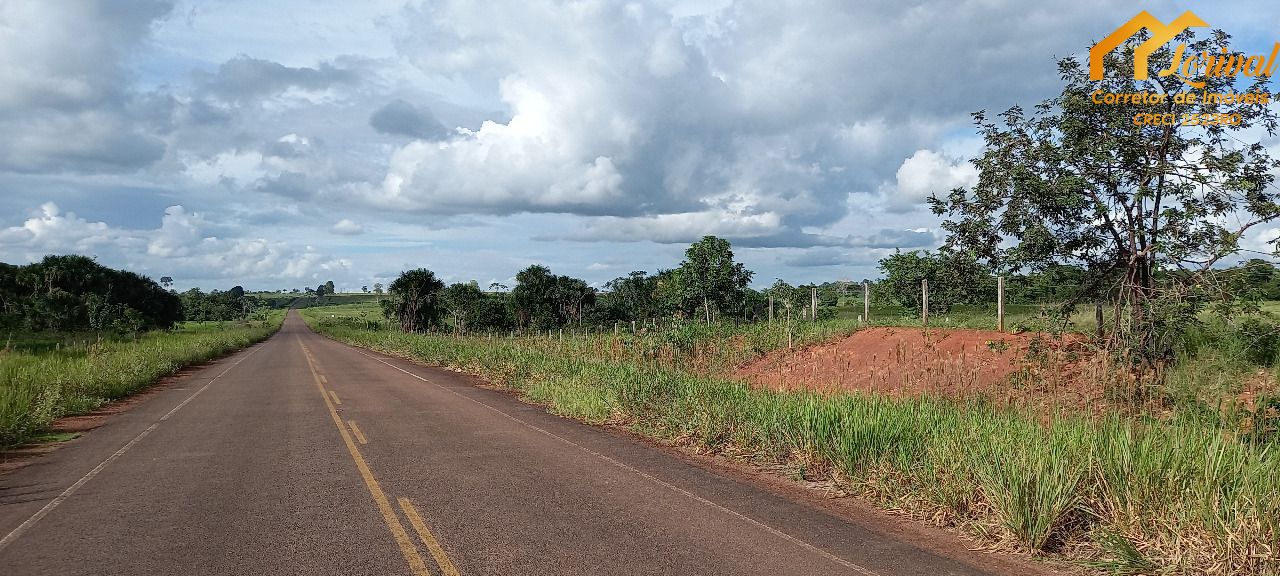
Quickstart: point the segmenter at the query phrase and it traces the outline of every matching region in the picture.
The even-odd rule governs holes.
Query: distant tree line
[[[0,326],[7,330],[72,332],[77,331],[103,331],[132,332],[171,327],[184,316],[180,298],[152,280],[132,272],[111,269],[83,256],[58,256],[50,255],[38,262],[22,266],[0,263]]]
[[[606,283],[602,292],[579,278],[554,274],[548,267],[534,264],[517,273],[515,287],[493,284],[483,291],[475,281],[446,286],[427,268],[406,271],[386,288],[389,298],[382,300],[383,314],[406,331],[449,330],[463,332],[501,330],[542,331],[574,325],[600,325],[659,318],[685,318],[706,321],[760,318],[763,313],[761,293],[747,288],[753,273],[735,260],[729,241],[709,235],[690,246],[678,268],[651,273],[635,271]]]
[[[262,297],[246,293],[240,285],[225,291],[213,290],[207,294],[196,287],[180,294],[184,319],[191,321],[228,321],[244,319],[254,312],[270,306]]]

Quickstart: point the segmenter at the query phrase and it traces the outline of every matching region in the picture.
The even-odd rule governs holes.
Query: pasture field
[[[344,342],[481,376],[559,414],[593,423],[621,426],[652,437],[785,470],[797,479],[826,481],[881,506],[962,531],[985,545],[1027,551],[1114,573],[1272,574],[1280,564],[1280,420],[1274,353],[1266,363],[1250,360],[1258,344],[1230,326],[1207,323],[1192,336],[1188,359],[1171,370],[1168,389],[1143,393],[1141,402],[1123,396],[1125,382],[1098,382],[1107,409],[1079,411],[1070,403],[1003,404],[981,395],[953,398],[930,393],[896,396],[858,391],[797,389],[781,391],[750,385],[729,375],[733,368],[774,350],[805,347],[850,336],[858,327],[847,320],[731,326],[693,324],[636,334],[577,334],[529,336],[406,334],[388,330],[369,304],[306,309],[302,315],[314,329]]]
[[[138,391],[186,366],[211,359],[267,338],[279,328],[284,316],[284,311],[272,311],[263,320],[230,322],[184,322],[171,331],[152,331],[133,338],[97,339],[88,335],[41,335],[29,338],[13,337],[10,348],[0,351],[0,448],[19,444],[42,431],[56,418],[92,411],[105,403]]]

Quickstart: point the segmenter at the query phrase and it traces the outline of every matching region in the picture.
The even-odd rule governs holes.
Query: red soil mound
[[[1021,370],[1035,372],[1037,385],[1067,381],[1061,352],[1072,339],[1065,341],[1044,334],[1013,334],[981,330],[875,327],[861,330],[844,339],[792,351],[780,350],[741,366],[734,371],[734,376],[758,386],[777,389],[858,390],[901,395],[929,394],[962,397],[974,392],[988,392],[995,388],[1006,389],[1011,376]],[[1044,354],[1033,360],[1029,352],[1034,345],[1055,361],[1044,362]]]

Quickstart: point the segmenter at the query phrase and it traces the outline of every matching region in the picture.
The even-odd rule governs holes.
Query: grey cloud
[[[793,255],[784,257],[780,260],[786,265],[796,267],[824,267],[862,265],[874,264],[877,260],[874,255],[864,252],[856,254],[852,252],[826,248],[818,248],[801,251]]]
[[[397,99],[388,103],[377,110],[370,116],[369,121],[370,126],[380,133],[391,135],[398,135],[427,140],[438,140],[446,137],[449,133],[446,127],[433,115],[429,109],[417,107],[401,99]]]
[[[183,109],[184,119],[188,122],[197,126],[226,125],[235,117],[227,109],[204,100],[194,100]]]
[[[0,171],[33,172],[125,172],[148,166],[161,158],[166,148],[162,138],[170,128],[174,102],[165,92],[141,93],[134,89],[127,62],[149,33],[152,24],[172,10],[170,2],[86,0],[78,2],[35,2],[6,4],[0,11],[4,27],[22,32],[0,35],[0,121]]]
[[[275,62],[242,55],[221,64],[216,73],[197,73],[197,82],[210,94],[221,101],[242,104],[246,102],[281,93],[291,88],[317,91],[340,85],[355,84],[360,78],[360,73],[355,69],[338,67],[328,62],[320,63],[316,68],[304,67],[291,67]]]
[[[298,158],[303,158],[312,154],[314,147],[320,145],[319,141],[308,138],[304,139],[300,138],[289,138],[285,139],[279,139],[269,142],[262,147],[262,151],[264,155],[287,159]]]
[[[936,248],[940,240],[933,230],[906,230],[882,229],[871,236],[860,239],[855,245],[870,248],[900,248],[904,249],[927,248]]]
[[[304,200],[316,195],[317,183],[312,181],[307,175],[296,172],[286,171],[277,175],[263,178],[255,184],[254,189],[259,192],[263,192],[298,200]]]
[[[350,219],[344,218],[337,222],[328,229],[331,234],[346,236],[353,236],[363,234],[365,231],[363,226],[356,222]]]

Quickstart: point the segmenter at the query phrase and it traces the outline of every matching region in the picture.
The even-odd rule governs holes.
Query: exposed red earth
[[[861,330],[846,338],[794,350],[779,350],[737,368],[732,375],[758,386],[782,390],[857,391],[881,393],[894,396],[935,395],[958,398],[981,394],[991,397],[1026,391],[1026,387],[1012,384],[1018,373],[1036,374],[1025,381],[1055,388],[1054,393],[1090,397],[1097,391],[1078,385],[1076,360],[1083,351],[1080,337],[1059,338],[1051,335],[1034,333],[1017,334],[987,330],[873,327]]]

